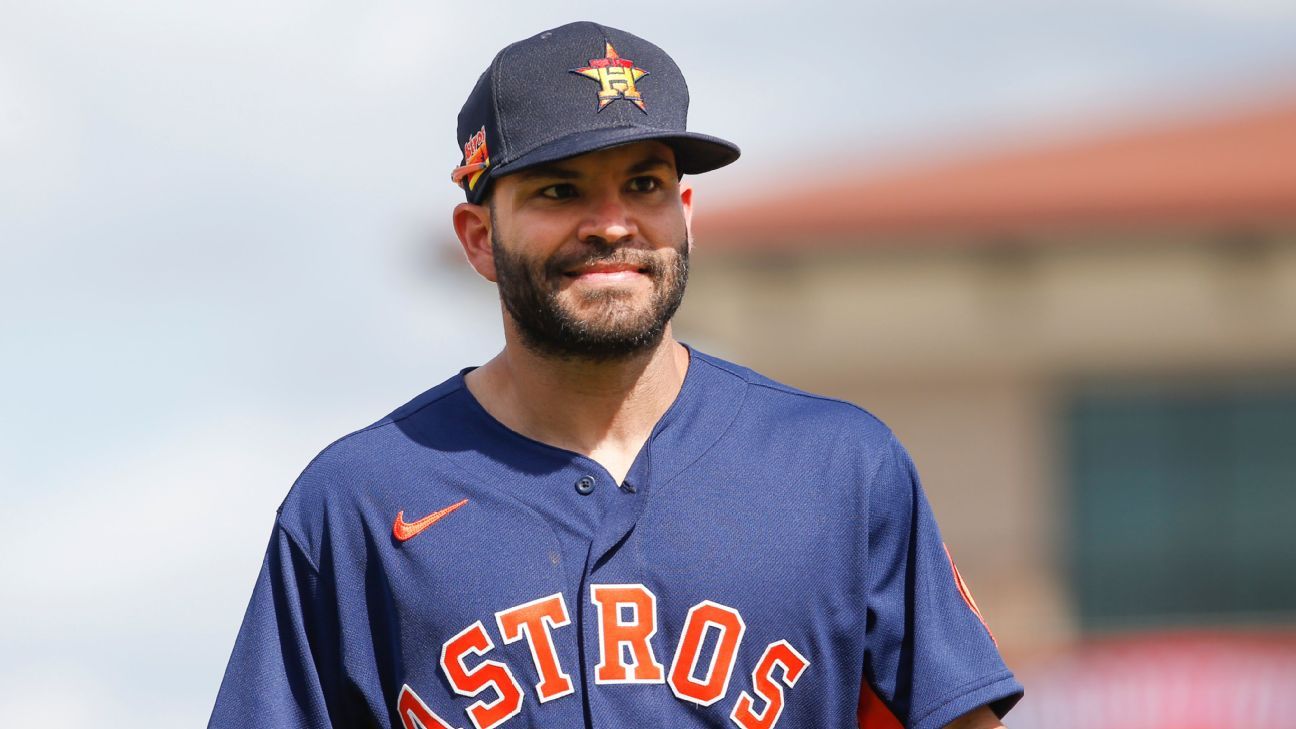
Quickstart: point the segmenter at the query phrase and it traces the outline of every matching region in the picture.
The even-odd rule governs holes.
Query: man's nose
[[[630,240],[637,235],[637,225],[631,212],[622,196],[617,192],[609,192],[604,194],[591,197],[589,206],[578,233],[581,240],[603,245],[613,245]]]

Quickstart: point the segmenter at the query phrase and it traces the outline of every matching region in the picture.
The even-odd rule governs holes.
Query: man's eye
[[[651,192],[657,190],[662,186],[657,178],[649,176],[640,176],[632,179],[629,184],[631,190],[637,192]]]
[[[543,187],[538,193],[543,197],[555,200],[567,199],[575,196],[576,192],[574,185],[564,183]]]

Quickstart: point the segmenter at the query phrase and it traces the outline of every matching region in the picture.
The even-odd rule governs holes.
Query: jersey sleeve
[[[865,694],[870,688],[905,728],[938,729],[977,707],[988,705],[1001,717],[1022,697],[1023,689],[1001,659],[994,638],[978,612],[947,551],[909,455],[892,434],[890,444],[871,485],[868,524],[868,607],[864,669]]]
[[[318,643],[326,611],[320,608],[318,571],[278,520],[224,676],[208,729],[240,729],[251,726],[314,729],[333,726],[326,701],[328,674]]]

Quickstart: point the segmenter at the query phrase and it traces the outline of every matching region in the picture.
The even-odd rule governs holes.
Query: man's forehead
[[[664,143],[656,141],[642,141],[600,150],[552,162],[534,166],[501,178],[513,177],[520,181],[538,178],[574,179],[608,171],[615,173],[636,173],[645,172],[661,167],[668,167],[673,173],[676,169],[675,154],[673,148]]]

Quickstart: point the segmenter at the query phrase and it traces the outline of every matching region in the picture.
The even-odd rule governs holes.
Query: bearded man
[[[373,727],[415,729],[522,727],[921,727],[992,728],[1022,694],[943,545],[910,458],[886,425],[858,407],[788,387],[677,342],[670,326],[687,281],[694,193],[681,179],[734,162],[736,145],[686,130],[687,88],[675,63],[659,48],[627,32],[576,22],[507,46],[481,76],[459,115],[460,164],[451,175],[467,196],[451,217],[469,264],[499,289],[505,345],[487,364],[464,370],[384,418],[329,445],[304,471],[285,500],[213,714],[212,727]]]

